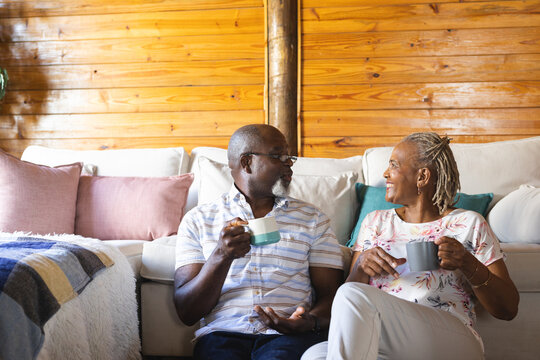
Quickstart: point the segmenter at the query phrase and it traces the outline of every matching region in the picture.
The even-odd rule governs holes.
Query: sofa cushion
[[[358,214],[355,227],[347,244],[347,246],[353,246],[360,230],[361,224],[366,215],[373,211],[391,209],[401,207],[402,205],[390,203],[385,200],[386,187],[380,187],[370,186],[360,183],[356,183],[356,193],[358,198],[359,206]],[[457,202],[454,207],[475,211],[485,216],[489,205],[493,197],[492,193],[470,195],[463,193],[457,193],[456,198]]]
[[[525,139],[477,144],[450,144],[457,163],[460,174],[461,191],[470,194],[490,192],[494,193],[494,199],[491,204],[491,208],[505,195],[516,189],[520,185],[526,183],[540,188],[540,166],[534,166],[540,158],[540,136]],[[365,184],[375,186],[384,186],[385,182],[383,174],[387,167],[392,147],[368,148],[364,154],[363,165]]]
[[[167,284],[172,284],[174,279],[175,265],[175,251],[177,235],[170,236],[157,239],[151,242],[148,242],[143,245],[142,258],[142,264],[140,273],[142,277],[148,279]]]
[[[516,190],[507,195],[496,204],[490,212],[488,220],[493,230],[501,242],[526,243],[540,243],[540,188],[527,185],[522,185]]]
[[[540,244],[501,243],[501,248],[504,252],[506,256],[505,261],[507,267],[511,278],[516,286],[519,292],[540,292],[540,269]]]
[[[149,241],[141,240],[110,240],[106,242],[106,243],[115,247],[126,257],[131,267],[136,278],[139,278],[142,262],[143,245],[146,243],[150,243]]]
[[[82,176],[79,183],[75,229],[75,234],[107,240],[151,240],[176,233],[182,217],[189,187],[194,179],[191,173],[177,176],[156,178],[142,177],[112,177]]]
[[[53,168],[20,160],[0,150],[0,231],[9,232],[20,231],[31,232],[36,234],[63,233],[73,233],[74,229],[77,190],[82,164],[78,163]]]
[[[334,231],[339,242],[343,244],[348,240],[353,224],[357,203],[353,185],[358,178],[358,174],[354,172],[345,172],[330,176],[302,175],[294,174],[289,191],[290,196],[310,203],[318,207],[330,218],[331,226]],[[198,200],[200,204],[211,202],[230,190],[233,180],[228,166],[200,156],[199,161],[199,170],[201,175]]]
[[[358,181],[363,182],[362,169],[362,156],[358,155],[352,157],[340,159],[324,158],[316,158],[298,157],[292,168],[295,175],[310,175],[323,176],[334,175],[345,172],[356,172],[358,175]],[[228,164],[227,154],[227,150],[213,147],[197,147],[192,150],[190,160],[190,172],[195,173],[195,179],[188,195],[188,201],[186,207],[186,211],[196,206],[199,189],[200,180],[199,173],[199,157],[204,157],[221,164]]]
[[[54,166],[76,162],[82,162],[86,165],[94,168],[93,175],[108,176],[143,177],[160,177],[180,175],[187,172],[189,165],[189,157],[183,148],[137,149],[102,150],[74,150],[54,149],[41,146],[27,146],[20,159],[43,165]]]

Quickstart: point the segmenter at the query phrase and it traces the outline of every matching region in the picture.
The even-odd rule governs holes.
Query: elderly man
[[[237,130],[230,139],[228,150],[228,160],[234,182],[230,191],[214,202],[196,207],[185,215],[179,229],[176,250],[176,264],[174,301],[178,315],[185,324],[191,325],[201,320],[201,327],[196,333],[197,341],[194,352],[195,359],[299,359],[304,351],[312,345],[326,339],[332,300],[343,278],[343,262],[340,249],[327,216],[312,205],[287,196],[287,190],[292,178],[292,166],[296,158],[288,155],[288,145],[282,133],[271,125],[246,125]],[[280,241],[271,245],[251,246],[249,234],[244,227],[249,219],[274,216],[279,227]]]

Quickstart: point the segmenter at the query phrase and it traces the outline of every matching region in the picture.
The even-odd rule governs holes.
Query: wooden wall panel
[[[191,61],[201,60],[212,61],[219,60],[260,59],[264,58],[264,34],[259,32],[254,34],[223,35],[171,37],[156,37],[129,39],[129,38],[96,40],[54,41],[40,42],[40,41],[0,43],[0,62],[5,66],[14,66],[72,64],[106,64],[158,62]]]
[[[60,16],[46,17],[8,18],[2,19],[3,25],[0,29],[0,38],[4,41],[38,41],[61,40],[101,39],[130,38],[156,36],[186,36],[254,33],[262,30],[263,14],[260,8],[247,8],[245,9],[234,9],[195,11],[175,11],[148,13],[136,13]]]
[[[540,0],[512,1],[441,1],[383,0],[375,4],[366,0],[303,0],[302,5],[302,75],[301,114],[302,151],[304,156],[339,157],[357,155],[374,146],[392,146],[404,136],[416,131],[432,131],[451,135],[455,142],[487,142],[540,135]]]
[[[95,0],[81,0],[77,1],[69,0],[41,0],[37,1],[17,0],[2,0],[3,5],[0,9],[0,17],[22,17],[59,16],[69,14],[73,15],[118,13],[135,12],[147,12],[212,9],[231,8],[258,7],[262,6],[262,0],[162,0],[158,1],[138,0],[115,0],[111,1]]]
[[[409,4],[382,6],[377,5],[354,7],[344,7],[328,8],[324,7],[303,9],[302,14],[302,25],[305,33],[331,33],[381,31],[421,30],[446,29],[465,29],[514,27],[525,26],[535,26],[540,20],[538,9],[540,5],[540,0],[510,1],[496,1],[465,3],[440,3],[418,4],[413,0]],[[526,16],[528,21],[523,21]]]
[[[39,144],[54,147],[81,149],[184,146],[189,150],[195,146],[214,146],[225,147],[232,132],[242,125],[265,122],[264,102],[265,62],[264,4],[262,0],[164,0],[160,1],[126,0],[62,0],[56,1],[0,0],[0,66],[7,68],[11,78],[7,94],[0,104],[0,148],[19,156],[28,144]]]
[[[392,84],[419,82],[423,83],[487,81],[526,80],[533,78],[540,79],[540,54],[506,54],[501,55],[467,56],[443,57],[434,56],[430,57],[404,57],[382,58],[340,59],[308,60],[304,61],[303,85],[359,84]]]
[[[72,89],[77,88],[143,87],[150,87],[157,83],[161,86],[174,86],[260,84],[264,74],[264,64],[258,59],[244,60],[202,61],[138,63],[132,64],[101,64],[79,65],[29,66],[7,67],[10,79],[14,82],[10,90]]]
[[[418,31],[342,33],[337,36],[333,33],[303,34],[303,53],[304,59],[336,59],[372,57],[447,56],[457,55],[518,54],[537,53],[540,45],[540,27],[532,27],[473,29],[450,29]]]

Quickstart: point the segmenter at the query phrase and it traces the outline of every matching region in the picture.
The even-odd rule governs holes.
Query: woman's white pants
[[[405,360],[474,360],[483,359],[483,350],[481,344],[467,327],[455,316],[447,312],[401,299],[366,284],[350,282],[341,286],[337,292],[333,304],[328,341],[314,345],[303,354],[302,360],[342,359],[349,360],[371,360],[382,359]]]

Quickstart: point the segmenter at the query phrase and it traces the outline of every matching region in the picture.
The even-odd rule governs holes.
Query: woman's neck
[[[434,205],[431,201],[419,201],[414,204],[404,205],[403,207],[396,209],[397,215],[404,221],[410,223],[425,223],[441,219],[443,217],[451,212],[454,208],[449,208],[442,214],[439,213],[438,207]]]

